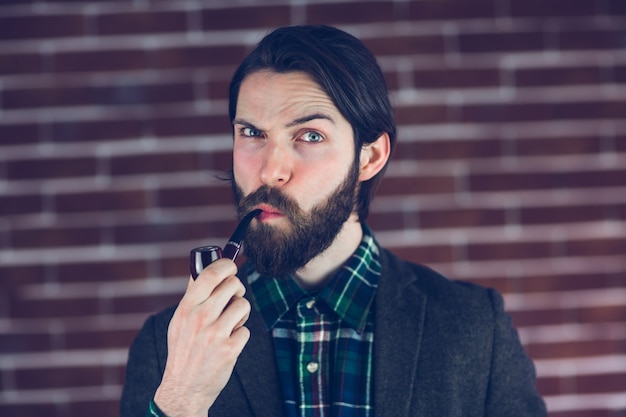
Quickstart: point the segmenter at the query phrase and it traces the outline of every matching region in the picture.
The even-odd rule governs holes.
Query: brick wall
[[[503,291],[524,344],[537,366],[539,390],[546,398],[552,417],[626,416],[626,0],[461,0],[377,1],[275,0],[271,1],[129,0],[108,1],[2,0],[0,7],[0,416],[116,416],[128,345],[148,314],[178,300],[187,282],[187,250],[203,243],[224,243],[234,225],[229,187],[216,177],[230,165],[230,129],[227,117],[227,84],[234,67],[261,35],[279,24],[333,23],[362,38],[378,56],[392,90],[399,126],[399,146],[372,209],[370,223],[382,243],[408,259],[428,264],[455,278],[474,281]]]

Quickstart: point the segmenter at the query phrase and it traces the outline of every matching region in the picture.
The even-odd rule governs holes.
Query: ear
[[[375,176],[385,165],[390,156],[390,148],[391,148],[389,135],[385,132],[378,137],[374,142],[365,145],[361,148],[360,159],[359,181],[363,182],[368,180]]]

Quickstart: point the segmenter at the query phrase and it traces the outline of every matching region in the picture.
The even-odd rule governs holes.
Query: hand
[[[209,409],[230,378],[236,361],[250,337],[250,331],[242,325],[247,321],[251,308],[249,302],[244,298],[245,288],[236,276],[237,270],[235,263],[228,259],[219,259],[206,267],[194,282],[191,277],[186,291],[171,320],[168,330],[168,356],[162,381],[155,394],[155,403],[169,417],[206,416]]]

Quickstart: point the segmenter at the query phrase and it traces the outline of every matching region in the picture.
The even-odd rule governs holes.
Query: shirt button
[[[314,299],[308,300],[305,304],[308,309],[312,309],[315,305],[316,304],[316,300]]]
[[[313,373],[317,372],[319,368],[319,364],[316,362],[309,362],[306,366],[308,372],[312,374]]]

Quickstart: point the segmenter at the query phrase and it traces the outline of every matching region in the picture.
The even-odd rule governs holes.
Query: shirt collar
[[[349,326],[358,332],[363,330],[367,321],[368,314],[373,303],[380,275],[381,267],[379,261],[379,247],[371,231],[367,225],[363,224],[363,237],[357,249],[330,281],[328,285],[317,293],[316,297],[324,302]],[[253,303],[261,315],[268,329],[272,329],[281,318],[301,299],[313,295],[305,291],[292,279],[281,279],[262,277],[250,267],[248,274],[248,281],[250,285]]]

